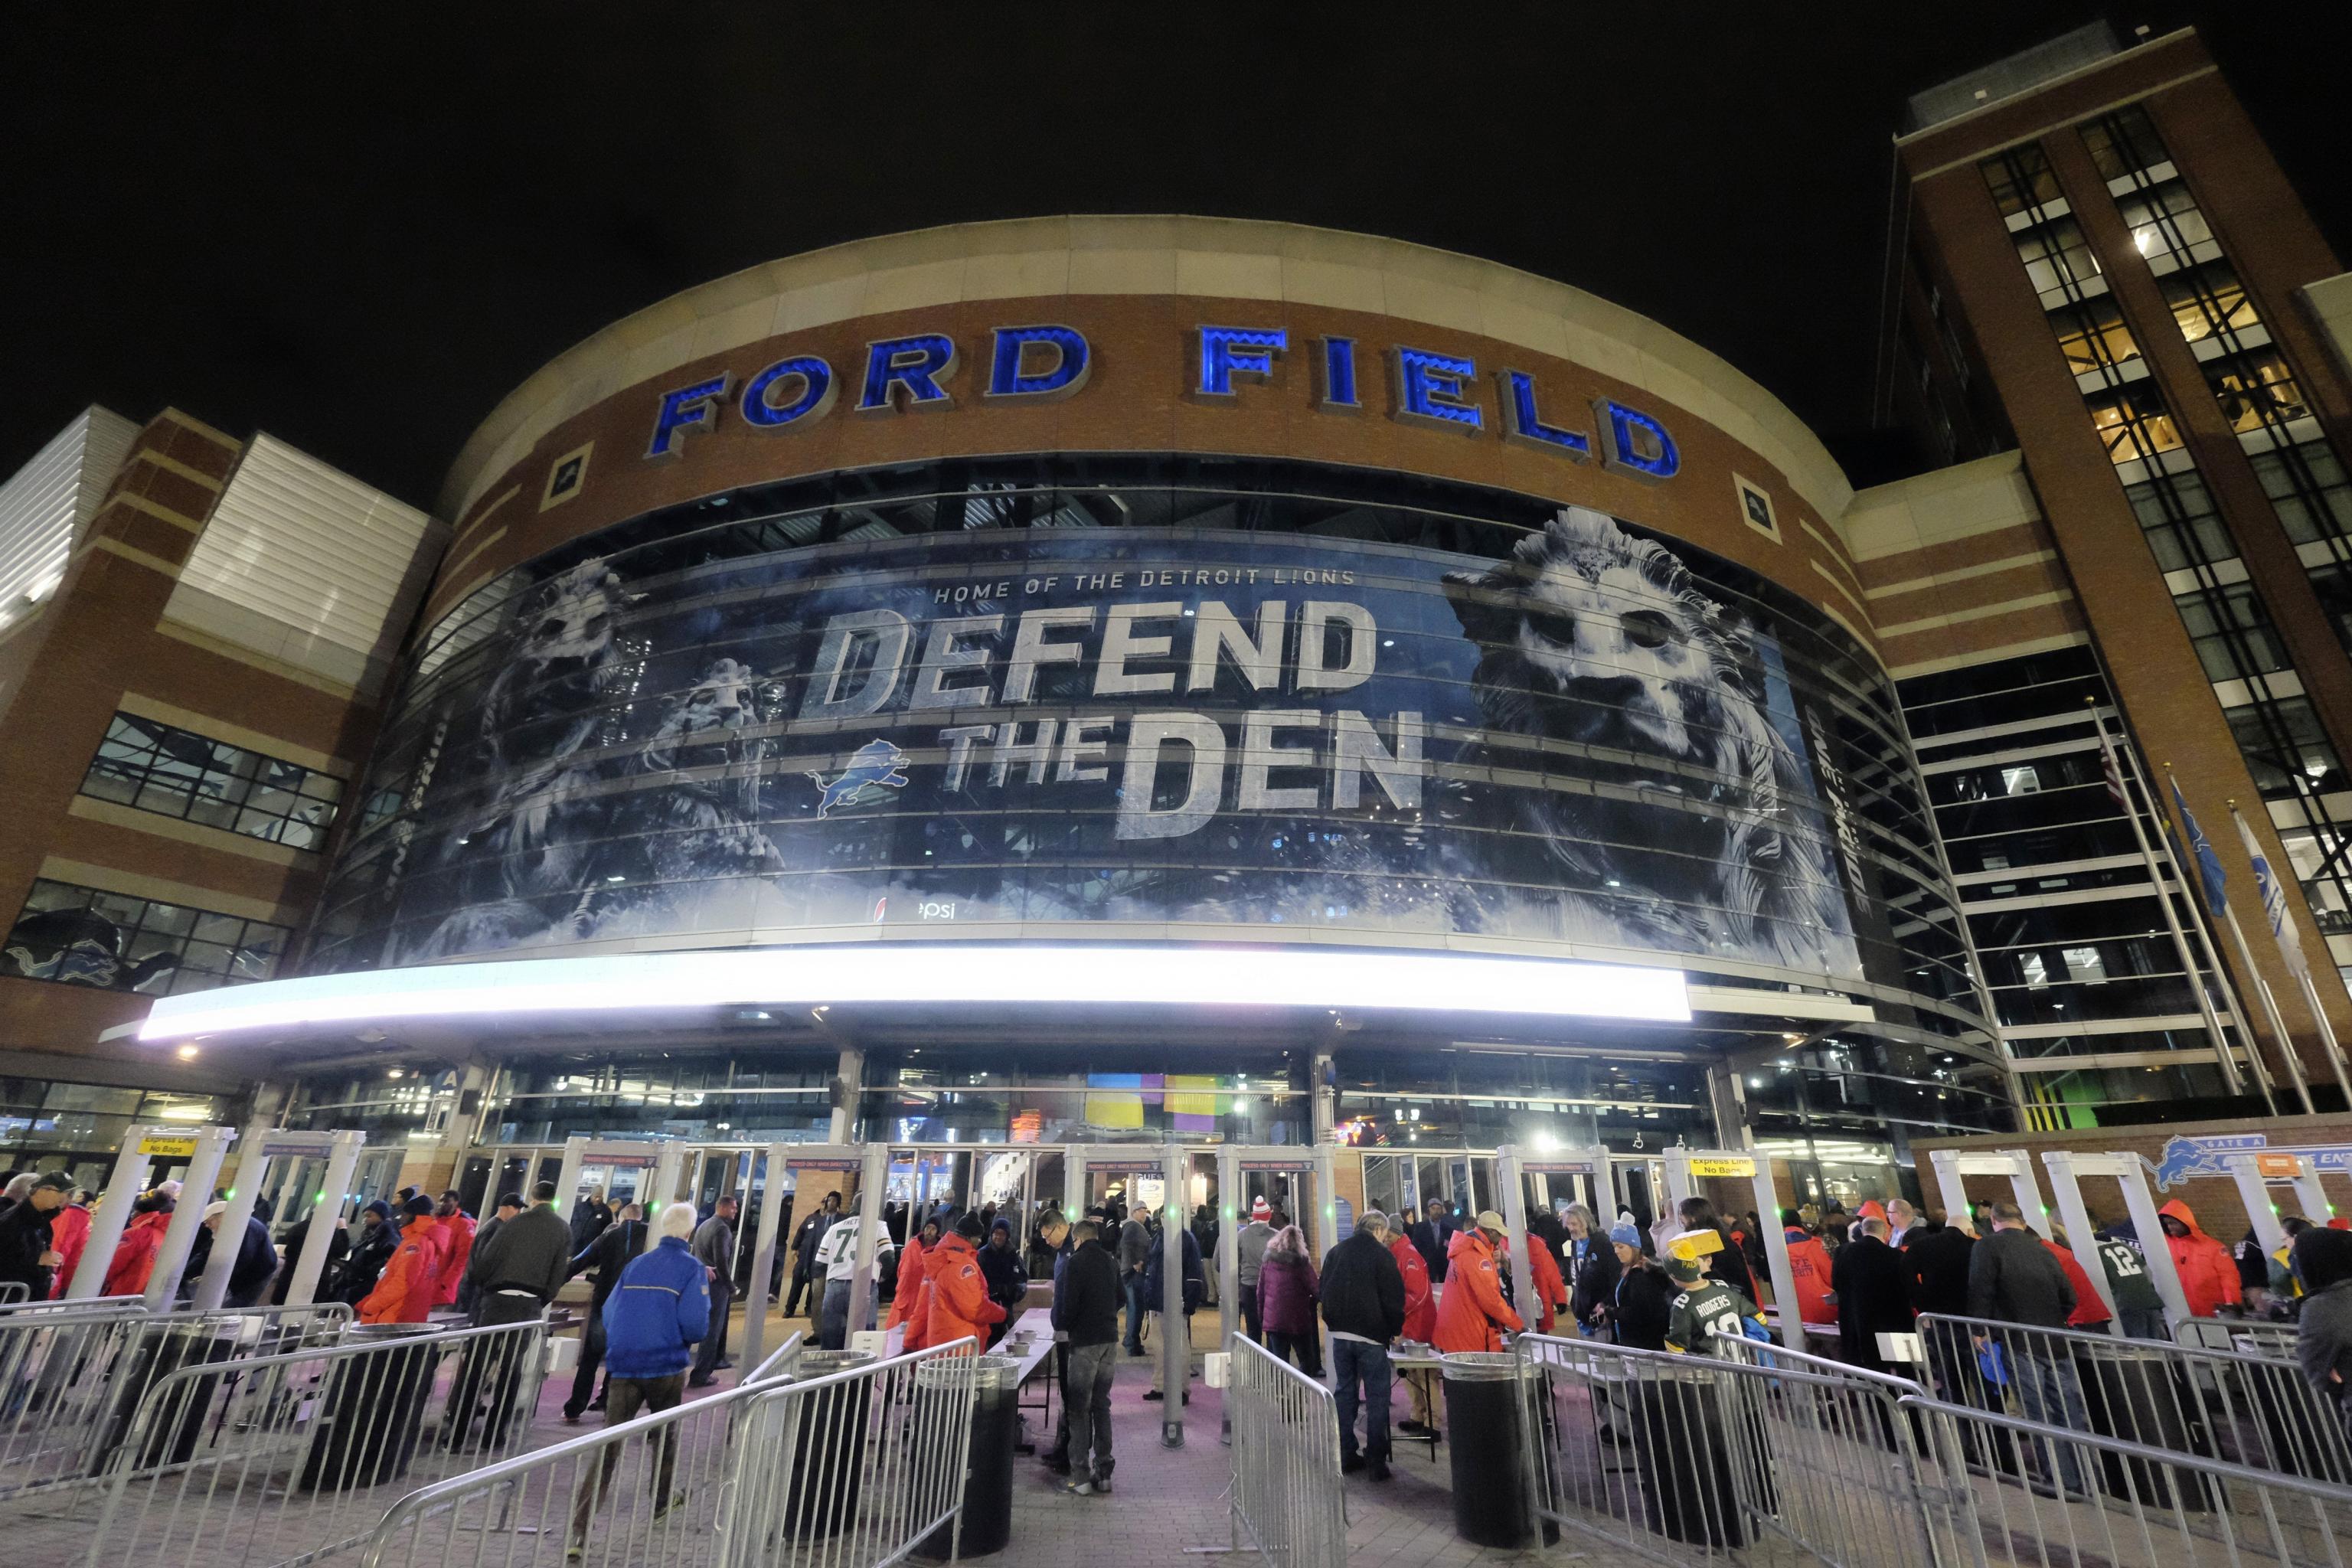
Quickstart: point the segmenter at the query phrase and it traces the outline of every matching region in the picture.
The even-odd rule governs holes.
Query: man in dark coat
[[[1916,1313],[1959,1319],[1968,1315],[1970,1258],[1979,1239],[1960,1225],[1936,1215],[1914,1230],[1903,1255],[1911,1281],[1911,1302]],[[1957,1323],[1939,1322],[1924,1325],[1923,1336],[1933,1379],[1947,1399],[1971,1401],[1973,1353],[1966,1331]]]
[[[1405,1289],[1402,1272],[1387,1244],[1387,1220],[1379,1211],[1366,1210],[1350,1236],[1326,1253],[1320,1280],[1321,1311],[1329,1332],[1343,1472],[1367,1468],[1373,1481],[1389,1479],[1391,1367],[1387,1350],[1405,1323]],[[1363,1453],[1358,1453],[1355,1423],[1360,1384],[1367,1415]]]
[[[374,1290],[383,1268],[400,1245],[399,1230],[392,1222],[392,1205],[383,1199],[376,1199],[365,1205],[361,1215],[362,1230],[346,1260],[341,1300],[355,1305]]]
[[[46,1300],[49,1294],[54,1272],[62,1257],[54,1249],[51,1225],[54,1215],[67,1203],[73,1185],[71,1177],[59,1171],[43,1175],[27,1195],[0,1215],[0,1280],[15,1280],[25,1284],[28,1300]]]
[[[791,1281],[782,1313],[785,1317],[794,1316],[804,1290],[809,1294],[811,1321],[815,1322],[825,1292],[824,1279],[814,1271],[814,1258],[827,1231],[841,1218],[840,1197],[836,1191],[824,1194],[819,1206],[804,1217],[793,1233],[791,1247],[793,1260]]]
[[[1892,1370],[1879,1348],[1878,1334],[1912,1332],[1916,1317],[1911,1303],[1912,1282],[1903,1253],[1890,1245],[1888,1221],[1874,1217],[1864,1221],[1862,1237],[1839,1252],[1832,1265],[1832,1285],[1837,1298],[1842,1355],[1848,1363],[1883,1373]]]
[[[577,1424],[584,1411],[606,1408],[605,1393],[593,1390],[607,1346],[603,1310],[627,1264],[646,1249],[646,1230],[640,1205],[631,1201],[618,1209],[614,1222],[575,1255],[569,1267],[568,1278],[594,1270],[592,1303],[572,1391],[562,1408],[565,1421]]]

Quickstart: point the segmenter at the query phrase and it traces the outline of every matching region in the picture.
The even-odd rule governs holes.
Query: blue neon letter
[[[1204,325],[1199,329],[1197,394],[1202,396],[1225,398],[1235,396],[1232,382],[1236,374],[1268,379],[1273,374],[1275,359],[1287,349],[1287,331],[1283,329],[1254,329]]]
[[[730,378],[725,374],[670,391],[663,395],[653,437],[646,455],[649,458],[665,458],[677,455],[682,432],[696,426],[709,426],[714,422],[713,403],[727,393]]]
[[[745,423],[757,428],[779,429],[803,420],[822,417],[833,404],[836,387],[828,363],[820,357],[804,356],[783,359],[760,372],[744,385],[739,407]],[[768,394],[779,382],[800,381],[799,394],[782,405],[769,402]]]
[[[1476,372],[1473,360],[1400,346],[1392,353],[1396,389],[1394,416],[1402,421],[1424,423],[1469,434],[1483,428],[1483,415],[1468,387]]]
[[[1357,391],[1355,341],[1349,338],[1331,336],[1323,339],[1323,384],[1321,405],[1329,409],[1354,410],[1360,406]]]
[[[953,401],[940,384],[953,374],[958,360],[952,340],[942,334],[921,334],[871,342],[862,393],[857,407],[862,412],[890,412],[898,409],[893,389],[904,388],[908,410],[947,408]]]
[[[995,329],[991,377],[986,395],[992,397],[1023,396],[1036,397],[1066,396],[1084,385],[1091,366],[1087,342],[1080,332],[1064,326],[1043,325]],[[1024,374],[1024,353],[1033,345],[1043,345],[1055,351],[1052,367],[1039,374]]]
[[[1605,468],[1647,481],[1664,480],[1678,472],[1679,457],[1676,446],[1663,425],[1647,415],[1603,397],[1594,402]]]
[[[1533,379],[1526,373],[1507,370],[1501,374],[1504,439],[1536,447],[1584,462],[1590,456],[1590,439],[1586,435],[1542,423],[1538,412]]]

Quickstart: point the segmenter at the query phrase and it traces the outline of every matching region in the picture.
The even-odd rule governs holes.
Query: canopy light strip
[[[521,1016],[542,1019],[687,1009],[899,1004],[1066,1004],[1332,1008],[1502,1014],[1683,1023],[1690,1016],[1683,973],[1670,969],[1433,952],[1295,948],[1166,948],[1081,944],[980,946],[889,943],[845,948],[782,948],[459,963],[267,982],[161,999],[137,1032],[143,1042],[173,1042],[220,1035]]]

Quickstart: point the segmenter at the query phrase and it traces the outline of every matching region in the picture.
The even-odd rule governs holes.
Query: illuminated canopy
[[[949,1004],[1056,1004],[1331,1008],[1506,1014],[1680,1023],[1690,1017],[1683,973],[1669,969],[1438,952],[1300,948],[1158,947],[1075,944],[1007,946],[930,942],[657,953],[444,964],[267,982],[161,999],[137,1033],[147,1042],[419,1020],[450,1021],[527,1015],[541,1019],[709,1008]]]

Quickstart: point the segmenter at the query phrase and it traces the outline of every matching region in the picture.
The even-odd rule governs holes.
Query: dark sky
[[[2341,29],[2334,5],[1885,5],[1278,4],[668,4],[119,6],[90,2],[16,9],[0,81],[1,476],[93,400],[139,420],[171,403],[240,436],[263,428],[409,500],[428,505],[467,431],[535,367],[602,325],[680,289],[759,261],[863,236],[961,220],[1070,212],[1180,212],[1289,220],[1379,233],[1496,258],[1578,285],[1654,317],[1727,357],[1785,399],[1860,470],[1878,461],[1866,432],[1894,133],[1907,94],[2105,14],[2121,27],[2195,21],[2341,254],[2352,247]]]

